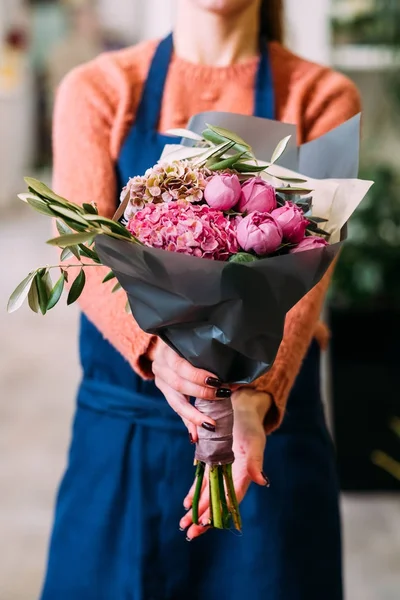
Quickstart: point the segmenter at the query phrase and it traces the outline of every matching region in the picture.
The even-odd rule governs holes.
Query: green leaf
[[[42,276],[43,281],[46,288],[47,293],[48,297],[51,293],[53,286],[52,280],[50,274],[48,270],[46,270],[44,274]]]
[[[68,208],[54,204],[50,204],[50,208],[56,213],[60,215],[64,216],[71,220],[72,222],[76,222],[83,225],[87,226],[87,222],[83,217],[72,210]]]
[[[50,310],[56,305],[60,298],[62,294],[64,288],[65,280],[63,272],[60,277],[56,283],[51,291],[48,301],[47,308],[47,310]]]
[[[166,134],[182,138],[190,139],[196,141],[203,141],[203,140],[202,136],[198,135],[199,134],[193,132],[193,131],[182,128],[176,128],[174,129],[170,129],[166,131]]]
[[[111,291],[111,293],[114,293],[122,289],[122,287],[119,282],[117,282]]]
[[[103,283],[105,283],[115,278],[115,276],[113,272],[111,270],[104,278],[102,282]]]
[[[307,181],[306,179],[291,177],[286,177],[275,175],[272,176],[282,181],[285,181],[291,183],[307,183]]]
[[[235,170],[241,173],[255,173],[265,171],[267,168],[267,166],[255,165],[243,162],[237,162],[234,166]]]
[[[68,277],[69,279],[68,272],[68,271],[64,269],[60,268],[62,269],[60,269],[63,276],[66,282],[68,282]]]
[[[240,152],[228,158],[213,164],[211,166],[207,167],[212,171],[224,170],[225,169],[234,168],[233,165],[242,157],[243,153],[244,152]]]
[[[251,254],[244,252],[239,252],[229,258],[229,262],[236,263],[248,263],[253,262],[258,260],[258,258]]]
[[[62,235],[58,237],[48,240],[47,244],[63,248],[67,247],[71,249],[71,246],[75,246],[88,241],[93,238],[93,232],[85,232],[81,233],[77,233]]]
[[[290,139],[291,139],[291,135],[289,135],[279,142],[272,155],[271,160],[271,164],[274,164],[282,155],[286,149]]]
[[[207,124],[208,129],[217,134],[233,142],[242,146],[248,150],[252,147],[246,142],[241,137],[234,133],[224,128],[214,126]]]
[[[44,278],[46,274],[46,270],[42,270],[36,274],[35,279],[36,285],[37,287],[38,297],[40,309],[43,315],[45,315],[47,311],[47,306],[49,297],[48,290],[47,279]]]
[[[73,232],[68,226],[61,221],[59,220],[56,221],[56,226],[58,231],[60,235],[72,234]]]
[[[67,247],[62,250],[60,257],[61,262],[63,262],[72,256],[73,256],[73,253],[72,253],[70,248]]]
[[[79,246],[79,250],[80,254],[89,258],[95,262],[99,264],[101,264],[101,262],[98,255],[96,251],[92,250],[81,243]]]
[[[98,213],[97,209],[93,204],[83,203],[82,207],[85,211],[86,212],[90,214],[97,215]]]
[[[291,187],[287,187],[275,188],[275,191],[279,193],[287,194],[291,195],[295,194],[296,195],[303,195],[308,194],[314,190],[297,187]]]
[[[7,312],[12,313],[20,308],[27,297],[31,286],[32,281],[36,275],[36,271],[32,271],[16,288],[11,295],[8,302],[7,307]]]
[[[80,206],[70,202],[64,198],[56,194],[56,193],[43,183],[36,179],[28,177],[23,178],[31,191],[48,200],[53,201],[80,213],[82,210]]]
[[[80,296],[84,288],[85,283],[86,279],[85,273],[83,269],[81,269],[78,275],[72,284],[68,296],[67,301],[67,305],[74,303]]]
[[[130,239],[132,237],[130,233],[124,226],[117,222],[105,217],[97,215],[86,215],[86,218],[90,225],[92,222],[109,227],[112,231]]]
[[[131,308],[128,300],[125,305],[125,312],[128,314],[132,314]]]
[[[45,202],[32,196],[27,198],[27,203],[36,211],[44,215],[54,217],[55,213],[49,208]]]
[[[198,165],[204,163],[211,157],[219,155],[223,155],[226,151],[232,147],[232,142],[227,141],[206,151],[192,160],[193,164]]]
[[[29,306],[33,312],[37,313],[40,311],[39,300],[36,282],[36,279],[34,278],[31,284],[31,286],[28,295],[28,302]]]

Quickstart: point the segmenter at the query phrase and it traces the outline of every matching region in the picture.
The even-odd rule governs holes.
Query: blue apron
[[[152,382],[143,381],[83,315],[81,323],[80,346],[83,376],[79,392],[68,466],[59,491],[42,600],[219,600],[227,598],[231,600],[342,600],[338,498],[333,448],[326,429],[320,396],[319,353],[317,345],[313,342],[289,399],[285,419],[280,429],[269,437],[265,455],[265,469],[271,480],[270,490],[252,485],[241,506],[244,528],[242,537],[229,532],[212,531],[189,544],[177,527],[183,512],[182,502],[193,480],[193,448],[189,443],[186,429]],[[142,173],[157,161],[164,146],[172,139],[157,132],[164,86],[172,51],[172,40],[171,35],[158,46],[144,88],[135,123],[125,141],[117,165],[119,182],[123,184],[132,174]],[[274,96],[267,47],[263,45],[255,90],[255,116],[274,118]]]

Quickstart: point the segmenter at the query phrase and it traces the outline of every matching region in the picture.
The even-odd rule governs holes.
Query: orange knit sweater
[[[134,120],[142,89],[157,42],[147,41],[134,47],[103,55],[71,72],[62,83],[58,92],[55,110],[53,143],[54,149],[54,187],[59,194],[77,203],[95,201],[101,214],[111,216],[115,210],[118,193],[115,174],[115,164],[123,140]],[[353,84],[342,75],[297,57],[277,43],[270,43],[270,49],[276,100],[276,119],[298,125],[299,144],[318,137],[360,111],[359,96]],[[159,131],[185,126],[191,114],[214,109],[252,115],[257,58],[227,67],[216,67],[189,63],[174,55],[168,73],[159,124]],[[331,273],[291,310],[286,319],[284,338],[273,368],[253,385],[258,389],[270,393],[274,401],[268,418],[267,431],[276,428],[282,420],[287,398],[313,336],[321,337],[324,328],[318,321]],[[81,299],[81,307],[88,317],[143,378],[151,378],[151,357],[152,337],[142,332],[132,317],[124,312],[125,298],[123,293],[110,295],[111,284],[101,284],[106,268],[87,268],[87,284]],[[132,164],[132,177],[136,174]]]

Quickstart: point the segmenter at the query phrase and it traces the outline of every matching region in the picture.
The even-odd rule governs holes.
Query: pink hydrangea
[[[149,204],[143,209],[132,216],[127,225],[128,230],[145,245],[169,251],[178,252],[199,257],[225,261],[233,254],[237,253],[239,249],[234,226],[222,212],[204,205],[187,204],[186,200],[168,203],[156,204]]]

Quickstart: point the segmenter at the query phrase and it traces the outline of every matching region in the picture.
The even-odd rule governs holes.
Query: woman
[[[215,426],[188,403],[187,395],[213,399],[233,393],[210,373],[194,369],[154,337],[145,335],[124,311],[124,294],[110,296],[108,287],[101,284],[105,270],[91,268],[81,305],[83,310],[80,343],[83,372],[68,467],[59,494],[43,600],[128,600],[233,599],[338,600],[342,597],[339,523],[334,460],[319,395],[319,350],[312,338],[322,332],[317,323],[329,276],[295,307],[288,316],[284,338],[274,367],[251,387],[233,392],[235,415],[235,486],[243,507],[244,535],[240,538],[222,532],[208,531],[207,494],[204,490],[201,502],[201,526],[192,525],[190,511],[182,518],[181,499],[189,510],[192,493],[186,495],[193,476],[193,456],[178,412],[195,441],[196,425]],[[359,112],[359,95],[345,77],[294,56],[280,44],[282,33],[282,5],[276,0],[179,0],[174,35],[161,42],[145,42],[133,48],[105,55],[72,72],[61,85],[55,110],[54,141],[55,187],[59,193],[77,202],[95,200],[101,213],[112,216],[122,184],[133,175],[143,172],[156,161],[169,138],[162,134],[169,128],[184,126],[192,114],[206,110],[224,110],[297,123],[300,143],[320,135]],[[264,459],[272,485],[263,474]],[[265,432],[269,435],[265,456]]]

